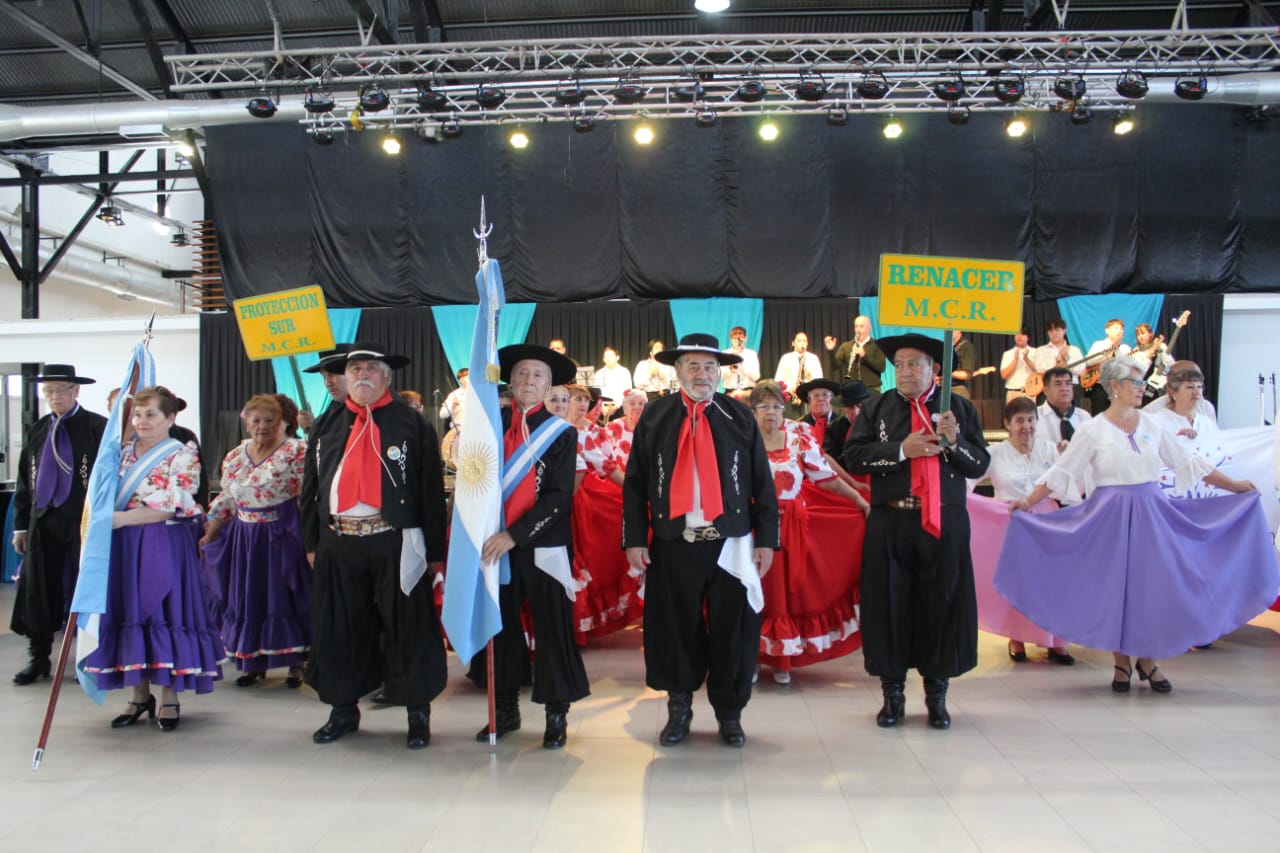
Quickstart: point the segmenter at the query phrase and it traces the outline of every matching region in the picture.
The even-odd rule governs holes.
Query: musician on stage
[[[742,361],[722,366],[721,371],[722,384],[727,394],[750,389],[759,381],[761,375],[758,354],[745,346],[747,335],[745,327],[736,326],[731,329],[729,335],[732,346],[722,351],[738,356]]]
[[[1005,351],[1002,355],[1000,366],[1000,375],[1004,383],[1006,392],[1005,403],[1011,402],[1015,397],[1025,396],[1026,381],[1030,375],[1037,372],[1034,360],[1034,351],[1029,345],[1029,336],[1025,328],[1018,331],[1014,336],[1014,347]]]
[[[824,338],[824,346],[828,356],[831,377],[841,381],[855,381],[863,383],[872,396],[881,393],[881,376],[886,364],[885,354],[871,337],[871,320],[865,316],[857,316],[854,323],[854,339],[840,343],[837,350],[837,339],[831,335]]]
[[[1046,321],[1045,330],[1050,342],[1035,349],[1033,356],[1036,371],[1042,374],[1054,367],[1062,367],[1069,370],[1073,384],[1073,398],[1076,405],[1080,404],[1082,397],[1079,387],[1080,375],[1085,371],[1084,355],[1079,348],[1069,343],[1067,339],[1067,324],[1061,318],[1055,317]]]
[[[808,335],[801,330],[794,335],[792,342],[793,350],[780,356],[774,379],[783,386],[788,398],[788,418],[799,419],[804,412],[804,399],[797,394],[798,388],[811,380],[823,378],[821,361],[816,354],[808,351]]]
[[[1149,400],[1165,392],[1168,372],[1174,360],[1165,344],[1162,336],[1156,336],[1148,323],[1140,323],[1134,328],[1138,345],[1129,353],[1143,370],[1148,382],[1144,397]]]
[[[676,381],[674,369],[658,361],[655,356],[666,348],[661,340],[654,339],[649,341],[647,358],[640,362],[633,371],[633,383],[631,387],[644,392],[650,400],[669,392]]]
[[[971,399],[969,384],[974,377],[977,365],[976,358],[972,343],[963,337],[963,330],[955,329],[952,333],[953,339],[954,357],[952,375],[952,393],[967,399]]]
[[[1087,354],[1086,374],[1093,370],[1095,375],[1105,361],[1118,356],[1128,356],[1132,349],[1123,340],[1125,326],[1123,321],[1117,318],[1106,321],[1105,330],[1105,338],[1093,342]],[[1106,410],[1111,405],[1111,398],[1106,389],[1102,387],[1100,382],[1096,382],[1084,391],[1089,403],[1091,411],[1095,416]],[[1089,381],[1082,378],[1082,382]]]

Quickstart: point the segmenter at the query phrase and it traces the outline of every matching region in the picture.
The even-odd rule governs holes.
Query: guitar
[[[1157,350],[1162,338],[1157,338],[1148,345],[1151,350],[1150,356],[1154,367],[1149,371],[1147,393],[1153,397],[1163,393],[1167,380],[1166,376],[1167,368],[1155,368]],[[1175,322],[1175,329],[1165,349],[1166,352],[1171,354],[1181,332],[1189,322],[1190,310],[1184,310]],[[1143,354],[1146,355],[1147,348],[1143,348]]]
[[[1086,360],[1097,358],[1098,360],[1082,373],[1080,379],[1080,384],[1083,389],[1089,389],[1098,383],[1102,364],[1114,357],[1118,351],[1120,344],[1106,350],[1086,356]]]

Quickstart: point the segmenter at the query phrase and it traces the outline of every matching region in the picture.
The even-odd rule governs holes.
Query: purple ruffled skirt
[[[299,511],[293,500],[272,507],[256,509],[251,515],[268,520],[252,522],[235,517],[224,526],[219,537],[204,548],[206,582],[216,589],[217,599],[214,608],[225,649],[239,671],[258,671],[306,663],[311,643],[311,611],[312,573],[301,538]]]
[[[100,689],[116,689],[139,684],[143,680],[178,691],[193,689],[199,694],[213,691],[213,682],[222,678],[219,661],[222,656],[218,636],[211,626],[207,605],[200,581],[196,546],[202,530],[198,518],[168,521],[113,530],[106,609],[100,620],[99,646],[86,660],[84,670],[94,674]]]
[[[1056,635],[1084,646],[1157,659],[1177,655],[1227,634],[1268,608],[1280,589],[1280,570],[1258,494],[1228,495],[1194,499],[1166,497],[1156,483],[1101,487],[1083,504],[1044,515],[1016,513],[1009,527],[993,583],[1000,594],[1033,622]]]

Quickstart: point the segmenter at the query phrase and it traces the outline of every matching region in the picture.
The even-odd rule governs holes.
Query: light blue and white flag
[[[503,455],[502,429],[497,389],[499,374],[497,348],[499,315],[506,301],[498,261],[487,258],[476,275],[479,303],[469,363],[469,380],[464,399],[465,414],[457,442],[457,470],[442,614],[442,622],[450,642],[463,662],[471,660],[503,626],[498,600],[499,585],[510,580],[509,560],[505,554],[497,565],[483,566],[479,556],[486,539],[504,529],[502,489]]]
[[[113,519],[120,482],[123,428],[128,394],[121,392],[112,408],[89,481],[86,500],[88,521],[81,548],[79,575],[70,610],[77,615],[76,673],[78,681],[87,695],[100,705],[106,693],[98,688],[96,677],[83,669],[84,661],[99,646],[99,621],[106,608]],[[135,346],[120,388],[134,390],[155,385],[155,362],[144,342]]]

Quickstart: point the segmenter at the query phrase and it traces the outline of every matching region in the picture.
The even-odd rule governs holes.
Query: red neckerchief
[[[380,399],[367,407],[361,407],[348,396],[345,405],[356,417],[346,443],[338,486],[338,506],[333,510],[339,514],[357,504],[362,503],[380,509],[382,504],[380,455],[381,449],[380,429],[372,417],[372,410],[381,408],[393,402],[389,388]]]
[[[504,503],[506,522],[508,526],[532,508],[537,499],[536,486],[536,476],[537,464],[535,463]],[[526,419],[544,406],[540,403],[523,412],[515,404],[511,408],[511,420],[509,428],[504,434],[504,459],[510,460],[530,436]]]
[[[939,457],[921,457],[910,459],[911,479],[911,490],[922,502],[921,522],[923,530],[936,538],[940,538],[941,528],[941,511],[940,464]],[[918,432],[923,428],[929,435],[935,432],[932,419],[926,405],[936,389],[936,385],[931,383],[929,389],[917,399],[905,398],[911,410],[911,432]]]
[[[827,416],[819,417],[815,416],[811,431],[817,444],[821,448],[824,442],[826,430],[829,422]]]
[[[703,515],[711,523],[723,513],[722,496],[713,436],[705,410],[710,401],[694,402],[681,390],[681,398],[688,414],[681,426],[671,486],[670,518],[675,519],[693,510],[693,485],[696,467]]]

